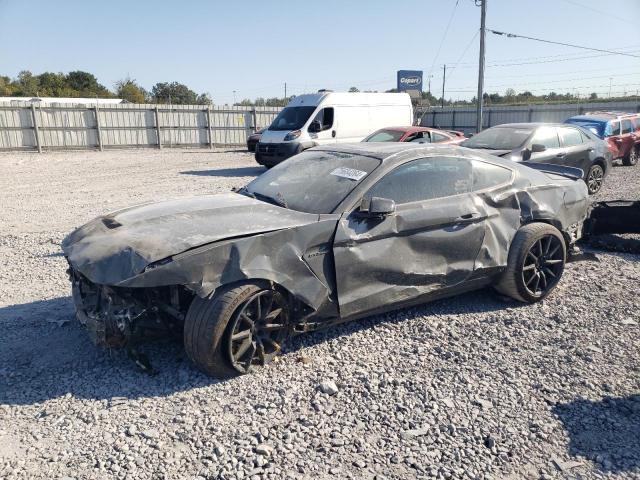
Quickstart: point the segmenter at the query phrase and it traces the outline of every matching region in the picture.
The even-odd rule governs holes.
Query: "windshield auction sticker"
[[[339,167],[330,172],[331,175],[333,175],[357,181],[359,181],[368,174],[365,172],[360,170],[343,167]]]

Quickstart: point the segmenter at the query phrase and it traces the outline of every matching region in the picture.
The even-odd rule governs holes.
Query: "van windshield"
[[[298,107],[287,107],[282,110],[270,125],[269,130],[276,131],[284,131],[297,130],[302,128],[311,115],[316,110],[316,106],[302,106]]]

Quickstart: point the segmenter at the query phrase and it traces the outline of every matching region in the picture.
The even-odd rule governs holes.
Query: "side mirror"
[[[542,152],[546,151],[546,146],[541,144],[532,144],[531,147],[531,152],[534,153]]]
[[[321,125],[319,121],[314,121],[316,120],[312,121],[308,128],[308,132],[311,133],[317,133],[321,131]]]
[[[361,205],[361,211],[371,217],[385,217],[394,213],[396,209],[396,205],[394,200],[380,197],[372,197],[370,198],[363,198]]]
[[[532,151],[526,147],[523,151],[522,149],[522,160],[526,162],[526,161],[530,160]]]

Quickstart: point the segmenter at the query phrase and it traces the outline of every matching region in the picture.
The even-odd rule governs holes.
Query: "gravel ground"
[[[159,375],[140,374],[123,352],[98,350],[75,322],[59,243],[66,232],[96,215],[137,202],[224,190],[242,184],[261,171],[246,152],[169,151],[0,154],[0,329],[0,478],[377,478],[640,478],[640,260],[638,255],[592,250],[596,259],[570,263],[556,292],[544,302],[529,306],[504,301],[486,290],[366,319],[294,339],[283,357],[250,375],[226,381],[209,379],[191,367],[179,342],[156,343],[145,348]],[[599,198],[640,198],[640,167],[616,167]]]

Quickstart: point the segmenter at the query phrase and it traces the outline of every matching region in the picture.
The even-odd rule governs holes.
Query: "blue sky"
[[[394,87],[397,69],[420,69],[431,75],[432,90],[439,96],[442,88],[442,64],[448,64],[446,96],[453,99],[474,97],[477,82],[478,32],[480,9],[470,0],[457,0],[349,1],[279,1],[113,0],[106,2],[70,0],[0,0],[0,74],[16,76],[20,70],[65,72],[82,69],[93,73],[110,89],[117,80],[129,75],[147,88],[160,81],[180,81],[198,92],[209,92],[217,105],[237,99],[283,95],[283,85],[286,80],[290,95],[325,88],[344,91],[350,87],[383,90]],[[608,94],[610,82],[613,94],[640,90],[640,59],[592,52],[487,34],[486,91],[503,93],[508,87],[540,93],[549,91]],[[488,0],[487,28],[593,47],[640,53],[640,0]],[[450,19],[450,27],[438,54],[438,49]]]

